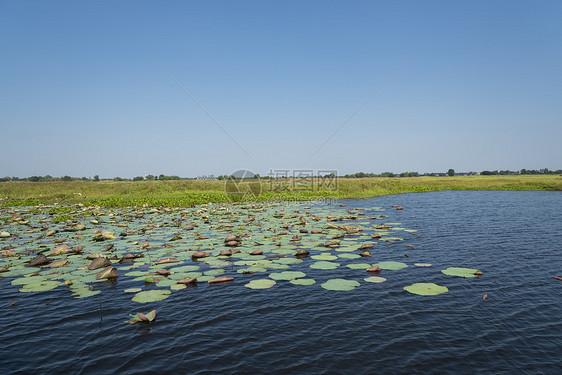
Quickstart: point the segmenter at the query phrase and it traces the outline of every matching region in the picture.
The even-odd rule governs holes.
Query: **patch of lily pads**
[[[286,281],[295,286],[315,286],[317,275],[331,272],[353,274],[364,283],[380,283],[387,280],[377,274],[362,278],[372,266],[378,266],[382,272],[405,269],[408,264],[390,259],[373,264],[369,257],[372,245],[391,247],[393,242],[402,241],[399,232],[416,232],[398,223],[380,223],[384,216],[379,214],[380,208],[350,210],[332,205],[315,205],[305,208],[299,205],[272,203],[245,203],[241,204],[206,204],[191,208],[135,207],[116,209],[80,206],[39,205],[34,207],[0,208],[0,224],[3,235],[0,239],[0,278],[13,278],[11,284],[21,292],[45,292],[57,288],[67,290],[73,298],[86,298],[110,291],[103,282],[119,283],[126,280],[127,289],[122,292],[134,294],[132,300],[141,303],[160,302],[174,293],[201,293],[205,288],[186,289],[188,284],[215,283],[223,276],[248,279],[244,286],[251,289],[269,289],[278,281]],[[320,284],[325,290],[352,290],[361,284],[357,280],[334,278]],[[475,269],[450,267],[442,271],[446,276],[475,277],[482,273]],[[427,267],[431,264],[415,263],[416,267]],[[302,270],[310,270],[311,279]]]

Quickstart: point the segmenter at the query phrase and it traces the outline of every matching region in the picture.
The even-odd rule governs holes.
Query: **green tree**
[[[455,173],[454,169],[449,169],[447,173],[449,177],[450,176],[455,176]]]
[[[95,181],[99,181],[100,180],[99,175],[94,175],[93,180]]]

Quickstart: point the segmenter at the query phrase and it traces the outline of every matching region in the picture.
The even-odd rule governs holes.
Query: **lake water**
[[[203,285],[174,293],[166,300],[149,304],[159,312],[156,321],[148,325],[124,325],[129,313],[147,311],[145,306],[131,301],[131,295],[124,293],[120,279],[98,296],[76,300],[60,288],[42,293],[19,293],[8,279],[0,279],[0,368],[2,374],[83,374],[106,373],[245,374],[279,373],[296,374],[425,374],[429,373],[562,374],[562,283],[551,276],[562,276],[562,194],[558,192],[494,192],[452,191],[420,194],[407,194],[363,200],[346,200],[347,207],[384,207],[387,220],[418,231],[401,242],[376,244],[373,250],[373,261],[396,260],[408,263],[408,268],[380,273],[389,280],[380,284],[363,283],[364,274],[343,267],[330,271],[330,277],[352,278],[362,283],[356,290],[341,292],[322,289],[319,284],[307,287],[281,282],[268,290],[251,290],[243,287],[242,275],[232,283],[214,286]],[[419,296],[404,291],[402,287],[417,282],[431,282],[448,287],[450,292],[436,296]],[[439,271],[451,266],[477,268],[485,274],[476,278],[463,278],[444,275]],[[309,269],[307,261],[291,269],[321,280],[326,271]],[[432,267],[414,267],[415,262],[431,263]],[[389,208],[393,204],[404,206],[403,212]]]

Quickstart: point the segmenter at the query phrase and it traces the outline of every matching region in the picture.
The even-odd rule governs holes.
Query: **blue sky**
[[[227,174],[243,168],[265,175],[272,169],[333,169],[342,174],[355,172],[456,171],[562,168],[562,32],[561,1],[89,1],[1,1],[0,6],[0,176],[52,175],[129,177],[148,174],[190,176]],[[378,93],[319,151],[320,146],[378,89]],[[243,151],[182,91],[187,91],[215,121],[243,147]],[[177,81],[182,89],[160,67]]]

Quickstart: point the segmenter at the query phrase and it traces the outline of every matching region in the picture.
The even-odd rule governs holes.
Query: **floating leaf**
[[[167,290],[151,290],[147,291],[143,291],[136,294],[132,299],[132,301],[142,303],[154,302],[158,301],[163,300],[169,297],[171,291]]]
[[[73,294],[74,297],[79,299],[84,298],[90,297],[101,293],[101,291],[99,290],[91,290],[88,288],[81,288],[79,289],[73,289],[74,293]]]
[[[330,270],[335,269],[341,265],[338,263],[327,261],[319,261],[310,265],[310,268],[317,269]]]
[[[381,269],[388,270],[399,270],[408,267],[407,264],[400,262],[390,261],[386,261],[384,262],[380,262],[375,265],[378,265]]]
[[[405,290],[411,293],[421,295],[436,295],[448,292],[449,291],[447,287],[438,285],[433,283],[416,283],[411,285],[404,287]]]
[[[202,274],[209,276],[215,276],[223,274],[226,272],[224,269],[214,269],[205,272]]]
[[[251,289],[266,289],[270,288],[276,284],[277,283],[273,280],[269,279],[256,279],[258,280],[253,280],[246,284],[244,286]]]
[[[26,284],[21,288],[18,290],[21,292],[34,292],[45,291],[53,289],[63,284],[61,282],[48,280],[44,280],[38,282]]]
[[[125,289],[124,292],[127,293],[136,293],[141,291],[143,289],[141,288],[128,288],[130,289]]]
[[[272,279],[277,280],[292,280],[297,278],[301,278],[306,276],[306,274],[302,272],[298,271],[282,271],[284,272],[276,273],[272,273],[268,276]]]
[[[426,263],[416,263],[413,265],[420,267],[428,267],[432,266],[432,264]]]
[[[475,277],[478,275],[474,274],[480,271],[476,269],[463,268],[459,267],[448,267],[447,269],[440,271],[443,273],[450,276],[456,276],[468,278]]]
[[[156,316],[156,310],[153,310],[146,314],[146,315],[142,313],[138,313],[135,315],[131,315],[130,314],[131,318],[127,323],[133,324],[139,322],[144,322],[148,323],[154,321]]]
[[[311,259],[320,260],[324,260],[328,261],[337,259],[337,256],[335,256],[330,253],[321,253],[323,254],[311,256]]]
[[[387,281],[387,279],[382,277],[376,276],[372,276],[364,279],[365,281],[373,283],[381,283]]]
[[[347,264],[347,267],[353,269],[367,269],[371,267],[371,265],[370,264],[362,263],[350,263],[352,264]]]
[[[321,284],[322,288],[329,290],[343,291],[347,291],[355,289],[356,287],[360,285],[360,283],[356,281],[336,278],[337,279],[331,279],[326,282]]]
[[[362,257],[358,254],[348,253],[344,253],[342,254],[337,254],[338,258],[351,259],[357,259]]]
[[[290,283],[297,285],[312,285],[316,283],[317,282],[313,279],[309,278],[300,278],[296,279],[290,280]]]
[[[172,290],[179,290],[187,288],[188,287],[184,284],[173,284],[175,285],[171,285],[170,288]]]

